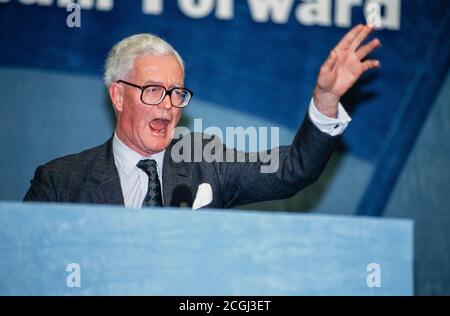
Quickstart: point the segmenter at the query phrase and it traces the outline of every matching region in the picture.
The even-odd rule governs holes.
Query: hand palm
[[[339,100],[355,83],[364,72],[370,69],[381,66],[378,60],[371,60],[361,61],[371,52],[380,45],[379,39],[374,39],[367,44],[360,47],[360,45],[373,29],[368,26],[358,25],[345,35],[338,45],[334,48],[325,62],[321,67],[314,93],[314,100],[317,107],[322,113],[331,116],[335,116]]]
[[[341,96],[345,94],[354,84],[362,74],[364,70],[360,62],[355,53],[337,52],[337,60],[336,64],[339,65],[330,71],[325,72],[319,76],[318,81],[318,86],[322,89],[330,92],[337,96]]]

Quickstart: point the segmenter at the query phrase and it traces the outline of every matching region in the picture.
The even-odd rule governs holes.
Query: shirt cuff
[[[313,99],[311,99],[308,112],[311,120],[316,127],[323,132],[333,136],[339,135],[343,133],[347,127],[351,119],[341,103],[338,104],[337,118],[331,118],[321,113],[316,107],[314,103]]]

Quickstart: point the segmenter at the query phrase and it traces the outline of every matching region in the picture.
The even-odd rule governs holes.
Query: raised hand
[[[348,32],[331,52],[327,59],[321,67],[313,95],[314,103],[319,111],[324,115],[335,118],[337,114],[339,100],[355,83],[364,72],[370,69],[380,67],[380,62],[377,60],[362,60],[375,49],[381,45],[379,39],[374,39],[367,44],[361,46],[361,44],[373,30],[374,27],[360,24]]]

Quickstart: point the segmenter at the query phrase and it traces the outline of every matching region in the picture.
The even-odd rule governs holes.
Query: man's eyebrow
[[[151,80],[147,80],[149,81],[144,82],[143,86],[150,85],[157,85],[165,87],[165,86],[162,82]],[[184,84],[182,83],[177,83],[168,87],[169,89],[172,88],[177,87],[175,88],[180,88],[184,87]]]

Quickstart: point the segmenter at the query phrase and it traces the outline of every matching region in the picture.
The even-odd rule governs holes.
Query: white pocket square
[[[199,185],[196,196],[191,209],[196,210],[207,205],[212,202],[213,199],[213,195],[211,187],[209,183],[203,183]]]

